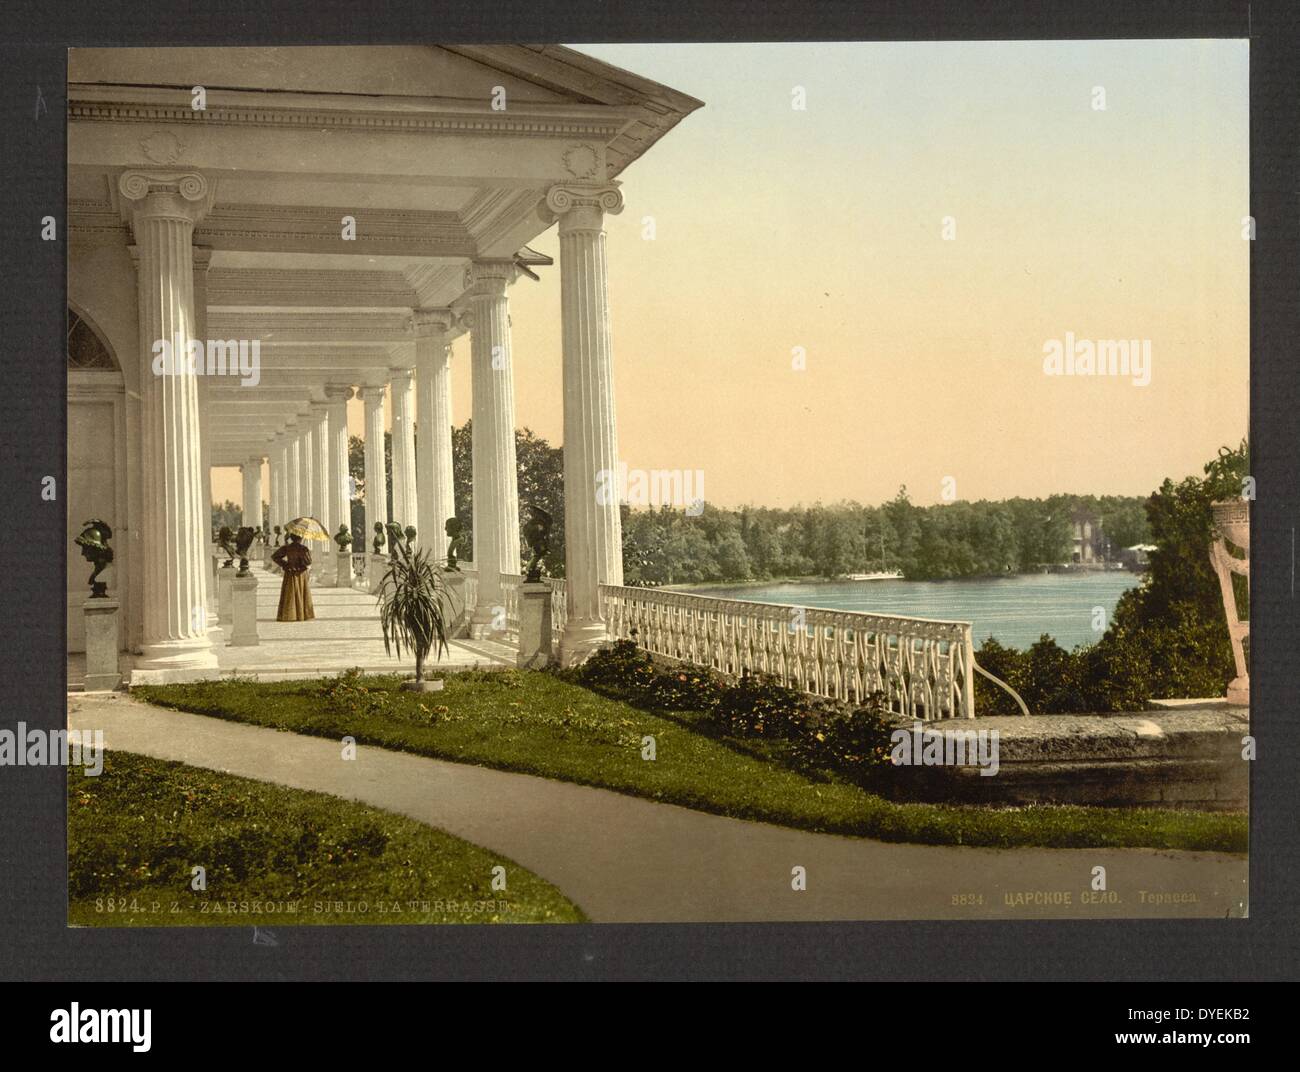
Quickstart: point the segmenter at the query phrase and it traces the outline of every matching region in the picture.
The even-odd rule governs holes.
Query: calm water
[[[1120,594],[1141,582],[1139,576],[1128,572],[1018,575],[1004,578],[919,582],[901,581],[780,583],[691,589],[701,595],[801,605],[813,607],[973,622],[973,639],[976,647],[991,635],[1007,646],[1026,648],[1047,632],[1065,649],[1095,641],[1101,634],[1092,630],[1093,607],[1105,607],[1108,622]]]

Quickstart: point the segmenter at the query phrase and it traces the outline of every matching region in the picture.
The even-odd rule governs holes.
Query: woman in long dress
[[[290,532],[288,543],[276,549],[271,558],[284,571],[277,615],[277,621],[285,622],[311,620],[315,617],[313,604],[308,585],[308,570],[312,563],[312,558],[300,535]]]

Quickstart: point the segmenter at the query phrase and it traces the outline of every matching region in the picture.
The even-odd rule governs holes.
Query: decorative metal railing
[[[612,638],[634,640],[657,655],[738,676],[745,670],[769,674],[792,689],[849,702],[860,702],[873,692],[882,692],[891,711],[916,720],[975,717],[971,623],[838,611],[703,596],[652,589],[602,585],[602,610]]]

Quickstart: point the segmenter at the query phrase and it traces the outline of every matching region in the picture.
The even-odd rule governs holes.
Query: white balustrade
[[[872,692],[882,692],[890,709],[904,717],[925,720],[974,716],[973,651],[970,623],[881,615],[709,597],[662,590],[602,585],[602,610],[611,638],[632,639],[652,653],[738,677],[744,670],[770,675],[792,689],[848,702],[863,702]]]
[[[470,567],[461,567],[461,571],[465,577],[465,600],[467,610],[471,610],[477,606],[478,600],[478,572],[476,568]]]
[[[551,577],[547,579],[551,586],[552,592],[551,600],[552,612],[552,632],[555,649],[558,653],[560,640],[563,634],[567,620],[567,597],[566,582],[564,578]]]

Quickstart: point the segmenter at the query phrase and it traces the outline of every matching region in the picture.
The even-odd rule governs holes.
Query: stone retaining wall
[[[1248,709],[1224,704],[1111,715],[995,717],[927,723],[920,729],[923,737],[998,730],[998,772],[991,776],[981,776],[978,766],[913,766],[898,768],[894,780],[900,796],[935,801],[1014,804],[1057,803],[1093,805],[1183,807],[1210,810],[1244,810],[1249,800],[1249,761],[1242,759],[1243,737],[1249,734]]]

